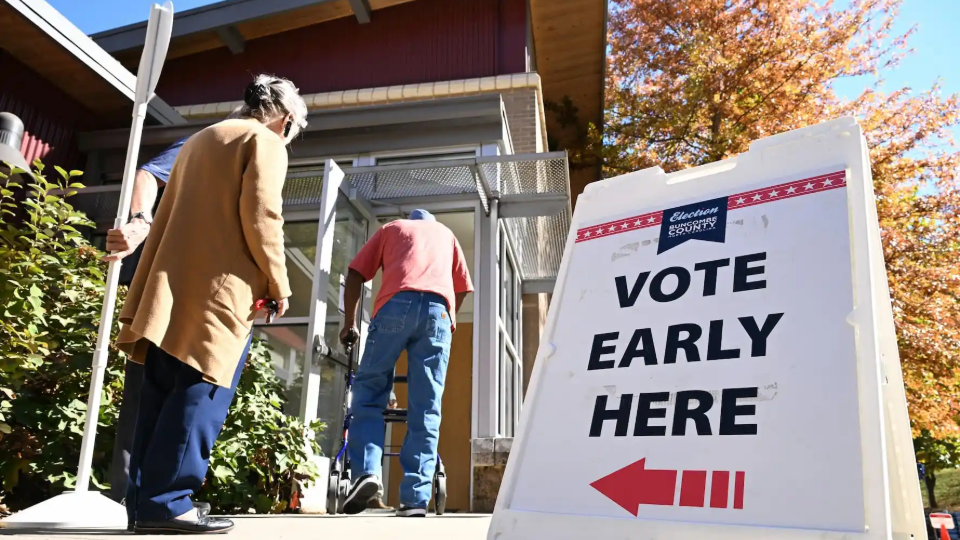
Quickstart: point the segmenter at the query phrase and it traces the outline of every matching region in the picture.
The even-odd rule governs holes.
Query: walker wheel
[[[444,473],[436,473],[433,484],[433,493],[435,510],[436,516],[444,515],[447,495],[446,476]]]
[[[326,510],[329,515],[334,515],[338,514],[339,504],[338,490],[340,482],[340,475],[339,471],[333,471],[328,475],[328,480],[326,504]]]
[[[350,486],[350,480],[346,478],[342,478],[339,483],[338,497],[339,508],[342,513],[344,507],[347,496],[349,492]]]

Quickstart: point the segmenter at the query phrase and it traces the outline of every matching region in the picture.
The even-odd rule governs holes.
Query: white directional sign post
[[[925,527],[884,267],[866,146],[855,119],[845,118],[755,142],[747,153],[725,161],[669,175],[657,167],[592,184],[579,199],[521,421],[489,533],[489,540],[617,538],[632,539],[894,539],[923,538]]]

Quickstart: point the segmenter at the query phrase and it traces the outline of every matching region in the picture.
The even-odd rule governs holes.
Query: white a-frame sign
[[[926,531],[882,251],[866,143],[855,118],[846,118],[756,141],[745,155],[669,175],[657,167],[592,184],[579,199],[521,420],[489,533],[489,540],[669,539],[756,540],[922,539]]]

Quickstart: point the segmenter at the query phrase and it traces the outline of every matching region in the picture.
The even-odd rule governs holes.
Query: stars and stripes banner
[[[846,175],[844,170],[835,172],[732,195],[728,197],[728,212],[744,208],[781,200],[842,188],[846,186]],[[664,211],[661,210],[579,229],[577,233],[577,243],[661,225],[664,218]]]

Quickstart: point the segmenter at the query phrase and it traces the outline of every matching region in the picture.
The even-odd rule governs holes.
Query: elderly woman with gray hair
[[[138,534],[163,533],[197,534],[227,532],[234,523],[199,513],[190,498],[201,488],[207,470],[210,453],[226,418],[249,348],[259,299],[275,300],[277,317],[285,313],[291,293],[285,266],[281,193],[287,169],[286,146],[306,124],[307,108],[296,87],[286,79],[261,74],[246,89],[244,104],[228,119],[203,129],[186,141],[175,161],[122,312],[118,347],[145,366],[126,499],[129,523]]]

